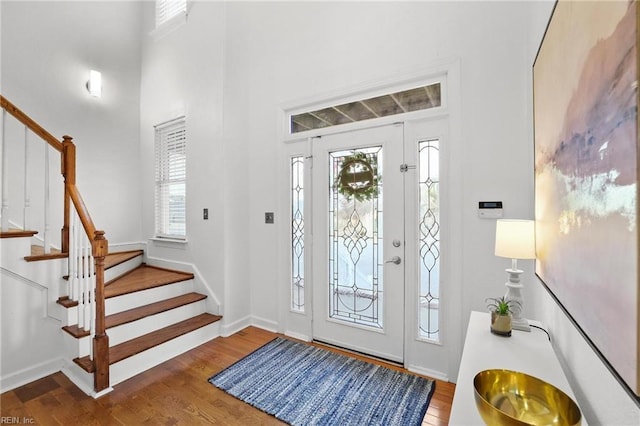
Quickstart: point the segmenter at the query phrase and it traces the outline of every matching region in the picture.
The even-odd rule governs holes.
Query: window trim
[[[153,239],[165,241],[187,241],[187,207],[186,203],[187,197],[187,139],[186,116],[181,116],[174,119],[158,124],[154,126],[154,228]],[[177,235],[166,232],[169,224],[170,211],[165,211],[163,206],[165,203],[168,210],[168,198],[164,203],[159,199],[162,187],[169,183],[169,178],[162,182],[158,174],[161,167],[160,162],[167,161],[168,153],[160,150],[165,148],[166,140],[162,141],[163,132],[182,132],[183,136],[180,139],[184,157],[183,174],[181,180],[184,184],[184,204],[183,208],[184,220],[184,234]]]
[[[366,83],[350,91],[340,90],[320,96],[285,103],[281,105],[280,133],[282,137],[282,141],[286,143],[309,137],[313,137],[339,133],[380,126],[403,121],[410,121],[426,117],[437,117],[449,114],[449,89],[449,73],[446,68],[437,67],[433,69],[417,71],[400,80],[394,79]],[[431,85],[440,82],[441,100],[440,106],[376,118],[314,129],[293,133],[291,131],[291,116],[330,107],[334,105],[338,105],[389,94],[418,87]]]
[[[187,13],[188,0],[155,0],[155,28],[159,28],[169,23],[177,17],[185,17]]]
[[[184,0],[184,10],[180,9],[179,11],[163,21],[159,23],[158,20],[158,7],[160,3],[167,0],[155,0],[154,23],[154,29],[148,34],[156,41],[172,32],[187,22],[189,4],[190,0]]]

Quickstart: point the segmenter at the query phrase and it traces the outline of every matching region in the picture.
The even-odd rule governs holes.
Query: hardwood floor
[[[5,423],[48,425],[188,425],[212,424],[225,425],[280,425],[284,424],[273,417],[232,397],[208,383],[210,377],[279,335],[253,327],[250,327],[227,338],[220,337],[155,367],[116,386],[111,393],[96,400],[84,394],[60,372],[5,393],[0,396],[0,419]],[[447,425],[455,388],[455,384],[438,381],[423,425]],[[345,354],[400,370],[400,368],[351,354]]]

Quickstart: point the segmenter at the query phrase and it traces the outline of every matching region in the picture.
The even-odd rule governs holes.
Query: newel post
[[[104,231],[95,231],[95,236],[92,242],[92,250],[95,261],[95,275],[96,279],[95,296],[95,309],[96,313],[95,326],[95,335],[93,343],[94,353],[94,387],[97,393],[109,387],[109,341],[105,327],[105,308],[104,285],[104,269],[105,257],[108,253],[108,242],[104,235]]]
[[[64,203],[64,209],[63,216],[64,220],[61,238],[61,251],[64,253],[69,253],[70,219],[70,214],[71,200],[68,188],[76,183],[76,149],[71,136],[65,135],[63,137],[61,159],[61,169],[65,184]]]

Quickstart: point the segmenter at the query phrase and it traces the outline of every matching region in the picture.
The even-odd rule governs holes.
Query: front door
[[[315,138],[313,142],[313,275],[313,323],[312,330],[314,339],[397,362],[404,362],[404,345],[405,299],[403,174],[400,167],[403,162],[403,124],[395,124]]]

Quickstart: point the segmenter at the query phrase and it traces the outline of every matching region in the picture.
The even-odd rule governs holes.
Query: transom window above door
[[[297,114],[291,114],[290,119],[290,133],[293,134],[306,131],[373,119],[438,107],[442,106],[441,89],[441,83],[437,82],[428,85],[342,104]]]

